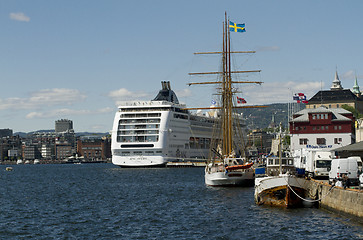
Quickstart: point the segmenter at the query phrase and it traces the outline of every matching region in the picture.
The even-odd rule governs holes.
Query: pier
[[[206,166],[206,162],[204,161],[189,161],[187,162],[168,162],[166,165],[166,167],[170,167],[173,168],[178,167],[176,168],[189,167],[204,167]]]
[[[313,179],[310,179],[309,184],[308,195],[313,199],[321,199],[319,202],[319,206],[326,209],[330,210],[344,213],[352,215],[362,219],[363,222],[363,190],[348,188],[345,189],[341,187],[335,186],[334,187],[326,182]]]

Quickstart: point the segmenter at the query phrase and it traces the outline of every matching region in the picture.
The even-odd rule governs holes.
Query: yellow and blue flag
[[[235,32],[246,32],[245,28],[245,24],[238,24],[234,23],[231,21],[230,20],[229,27],[230,31]]]

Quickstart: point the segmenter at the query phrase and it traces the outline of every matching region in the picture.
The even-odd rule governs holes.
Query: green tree
[[[363,113],[362,115],[359,111],[358,113],[358,110],[351,106],[345,104],[341,106],[343,107],[342,108],[353,113],[353,116],[357,119],[363,118]]]

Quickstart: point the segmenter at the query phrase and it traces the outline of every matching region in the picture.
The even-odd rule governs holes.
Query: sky
[[[363,44],[362,17],[363,1],[311,0],[300,1],[280,0],[182,0],[136,0],[132,1],[116,0],[60,0],[56,1],[40,0],[0,0],[0,79],[1,83],[0,106],[0,129],[9,128],[16,132],[27,132],[45,129],[54,129],[55,121],[61,119],[71,119],[76,132],[108,132],[112,129],[113,117],[121,100],[152,100],[161,88],[161,81],[169,81],[180,101],[190,107],[207,107],[215,97],[213,86],[187,86],[189,82],[215,81],[217,76],[189,76],[191,72],[219,71],[221,56],[192,54],[197,52],[220,51],[222,46],[222,23],[226,11],[230,20],[237,23],[245,23],[246,33],[231,33],[232,50],[239,51],[254,50],[256,54],[239,54],[233,57],[235,70],[260,70],[262,72],[235,76],[240,80],[263,81],[262,85],[244,85],[239,88],[238,96],[246,99],[248,105],[292,102],[293,93],[301,92],[310,98],[321,89],[328,90],[332,84],[336,70],[345,89],[352,89],[356,76],[359,84],[363,84]]]

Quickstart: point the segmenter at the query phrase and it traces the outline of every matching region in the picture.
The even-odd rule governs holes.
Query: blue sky
[[[213,97],[213,87],[188,87],[186,83],[213,80],[205,77],[189,77],[188,72],[216,71],[221,61],[215,56],[194,56],[193,52],[221,50],[221,33],[225,10],[233,22],[246,24],[246,33],[232,33],[232,50],[257,50],[256,54],[235,57],[237,70],[262,69],[261,73],[239,77],[243,79],[263,81],[262,86],[244,85],[239,95],[247,100],[248,104],[267,104],[291,101],[293,93],[302,92],[309,98],[321,89],[329,89],[333,80],[336,68],[344,88],[352,88],[356,74],[360,85],[363,81],[362,15],[363,1],[358,0],[344,1],[327,0],[321,1],[312,0],[300,1],[238,0],[234,1],[196,0],[173,1],[161,0],[112,1],[78,0],[49,1],[45,0],[1,0],[0,5],[0,76],[1,82],[0,109],[0,128],[11,128],[14,132],[53,129],[55,120],[64,118],[73,120],[75,131],[107,132],[111,130],[114,115],[119,101],[128,100],[151,100],[157,93],[163,80],[169,80],[180,101],[191,107],[209,106]]]

